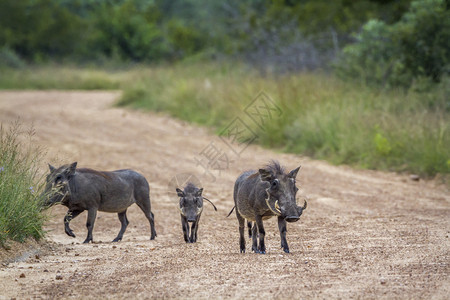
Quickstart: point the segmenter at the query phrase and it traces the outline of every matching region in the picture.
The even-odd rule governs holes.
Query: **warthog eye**
[[[62,176],[60,175],[58,175],[55,180],[56,184],[57,183],[62,181]]]
[[[272,183],[271,185],[272,189],[277,189],[279,184],[279,183],[278,179],[275,179]]]

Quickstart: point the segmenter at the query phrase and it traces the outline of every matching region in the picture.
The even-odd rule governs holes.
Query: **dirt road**
[[[73,239],[65,235],[62,221],[66,208],[59,206],[50,209],[52,217],[46,226],[48,245],[22,261],[0,266],[0,299],[47,298],[262,298],[378,298],[449,299],[450,292],[450,192],[433,181],[411,181],[408,176],[340,167],[294,155],[280,154],[252,145],[238,157],[228,151],[229,169],[213,173],[216,178],[214,182],[194,160],[212,141],[220,150],[227,151],[225,144],[208,131],[162,115],[115,108],[111,106],[118,93],[103,92],[0,92],[0,121],[7,124],[19,117],[25,126],[33,124],[36,131],[35,142],[48,148],[47,160],[54,165],[77,161],[79,166],[105,170],[132,168],[144,174],[150,183],[152,206],[156,221],[157,239],[151,242],[149,226],[142,212],[134,205],[128,211],[129,226],[121,243],[111,243],[121,227],[116,214],[99,213],[94,230],[94,243],[84,245],[86,213],[73,220],[72,227],[77,237]],[[267,255],[251,253],[248,239],[246,254],[239,254],[237,219],[233,216],[225,217],[233,206],[232,193],[234,181],[241,171],[265,165],[271,159],[277,159],[290,170],[302,164],[298,179],[300,186],[299,197],[309,197],[308,207],[298,223],[288,224],[287,238],[292,252],[287,255],[281,250],[276,218],[265,222]],[[184,172],[197,174],[203,185],[204,195],[215,202],[218,213],[206,202],[199,230],[199,242],[187,245],[183,240],[177,202],[168,192],[168,184],[175,175]]]

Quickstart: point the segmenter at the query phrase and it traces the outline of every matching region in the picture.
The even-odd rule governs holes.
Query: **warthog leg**
[[[256,225],[258,230],[259,236],[259,248],[258,246],[259,253],[264,254],[266,253],[265,243],[264,240],[265,236],[265,232],[262,220],[262,216],[256,215],[255,220],[256,218]]]
[[[257,241],[258,236],[256,222],[251,230],[250,228],[249,231],[253,234],[251,235],[252,241],[252,252],[253,250],[256,254],[257,253],[259,252],[258,248]],[[251,224],[251,222],[248,223]]]
[[[117,242],[122,240],[123,235],[126,230],[127,226],[128,226],[129,222],[126,215],[126,209],[124,212],[118,213],[118,217],[121,223],[121,227],[120,231],[118,235],[113,241],[113,242]]]
[[[64,222],[65,230],[66,234],[72,237],[75,237],[75,235],[71,229],[69,225],[70,221],[79,215],[84,210],[68,210],[64,218]]]
[[[191,231],[189,241],[191,243],[195,243],[196,241],[196,232],[198,228],[198,224],[197,221],[193,221],[191,227]]]
[[[200,216],[202,215],[198,215],[196,219],[197,220],[192,223],[191,231],[191,235],[190,240],[191,243],[195,243],[197,240],[197,231],[198,231]]]
[[[151,211],[150,215],[151,219],[150,217],[149,221],[151,229],[151,238],[149,239],[154,240],[157,235],[155,228],[154,221],[154,215]]]
[[[188,243],[190,242],[189,237],[189,225],[185,216],[181,215],[181,219],[183,234],[185,242]]]
[[[278,217],[278,224],[281,240],[281,249],[282,247],[285,253],[289,253],[289,249],[288,244],[286,238],[286,233],[287,231],[286,226],[286,222],[284,218],[280,217]]]
[[[93,239],[92,234],[96,217],[97,213],[97,208],[92,208],[88,210],[88,214],[87,219],[86,226],[88,230],[88,234],[87,237],[83,243],[88,243],[92,241],[93,241]]]
[[[248,228],[248,233],[250,239],[252,236],[252,222],[249,222],[248,220],[247,224]]]
[[[245,253],[245,238],[244,234],[245,226],[245,220],[239,213],[237,209],[236,210],[236,214],[239,224],[240,242],[240,253]]]
[[[136,202],[137,206],[138,205],[145,215],[149,222],[150,223],[151,235],[150,239],[153,240],[154,240],[157,235],[156,232],[154,222],[154,215],[151,211],[150,201],[146,201],[139,202],[141,201]]]

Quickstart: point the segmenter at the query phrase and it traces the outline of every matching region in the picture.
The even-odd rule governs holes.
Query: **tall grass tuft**
[[[44,236],[44,232],[42,227],[46,217],[42,212],[42,204],[40,196],[43,190],[44,184],[43,178],[38,174],[38,166],[43,155],[43,150],[33,145],[32,140],[33,130],[31,129],[24,133],[20,124],[18,121],[11,125],[9,129],[5,129],[2,123],[0,127],[0,246],[6,247],[8,239],[22,242],[27,238],[33,238],[37,240]]]

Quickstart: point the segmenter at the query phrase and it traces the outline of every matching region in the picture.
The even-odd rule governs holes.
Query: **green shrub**
[[[361,33],[356,36],[356,43],[349,45],[345,47],[337,67],[338,72],[345,77],[362,78],[366,84],[376,85],[409,87],[419,81],[429,80],[433,82],[439,82],[450,74],[450,8],[444,0],[418,0],[411,3],[410,9],[399,22],[388,26],[384,21],[371,20],[363,26]]]
[[[0,47],[0,68],[4,68],[7,67],[17,69],[23,68],[25,66],[25,62],[12,50],[6,47],[2,47],[1,49]]]
[[[33,133],[31,131],[26,134],[22,133],[22,129],[18,123],[14,123],[8,131],[2,125],[0,128],[0,246],[6,246],[8,239],[22,242],[27,238],[40,239],[45,234],[42,227],[46,218],[42,211],[41,195],[44,186],[43,178],[39,175],[38,170],[39,164],[43,154],[42,149],[33,146],[31,139]]]

